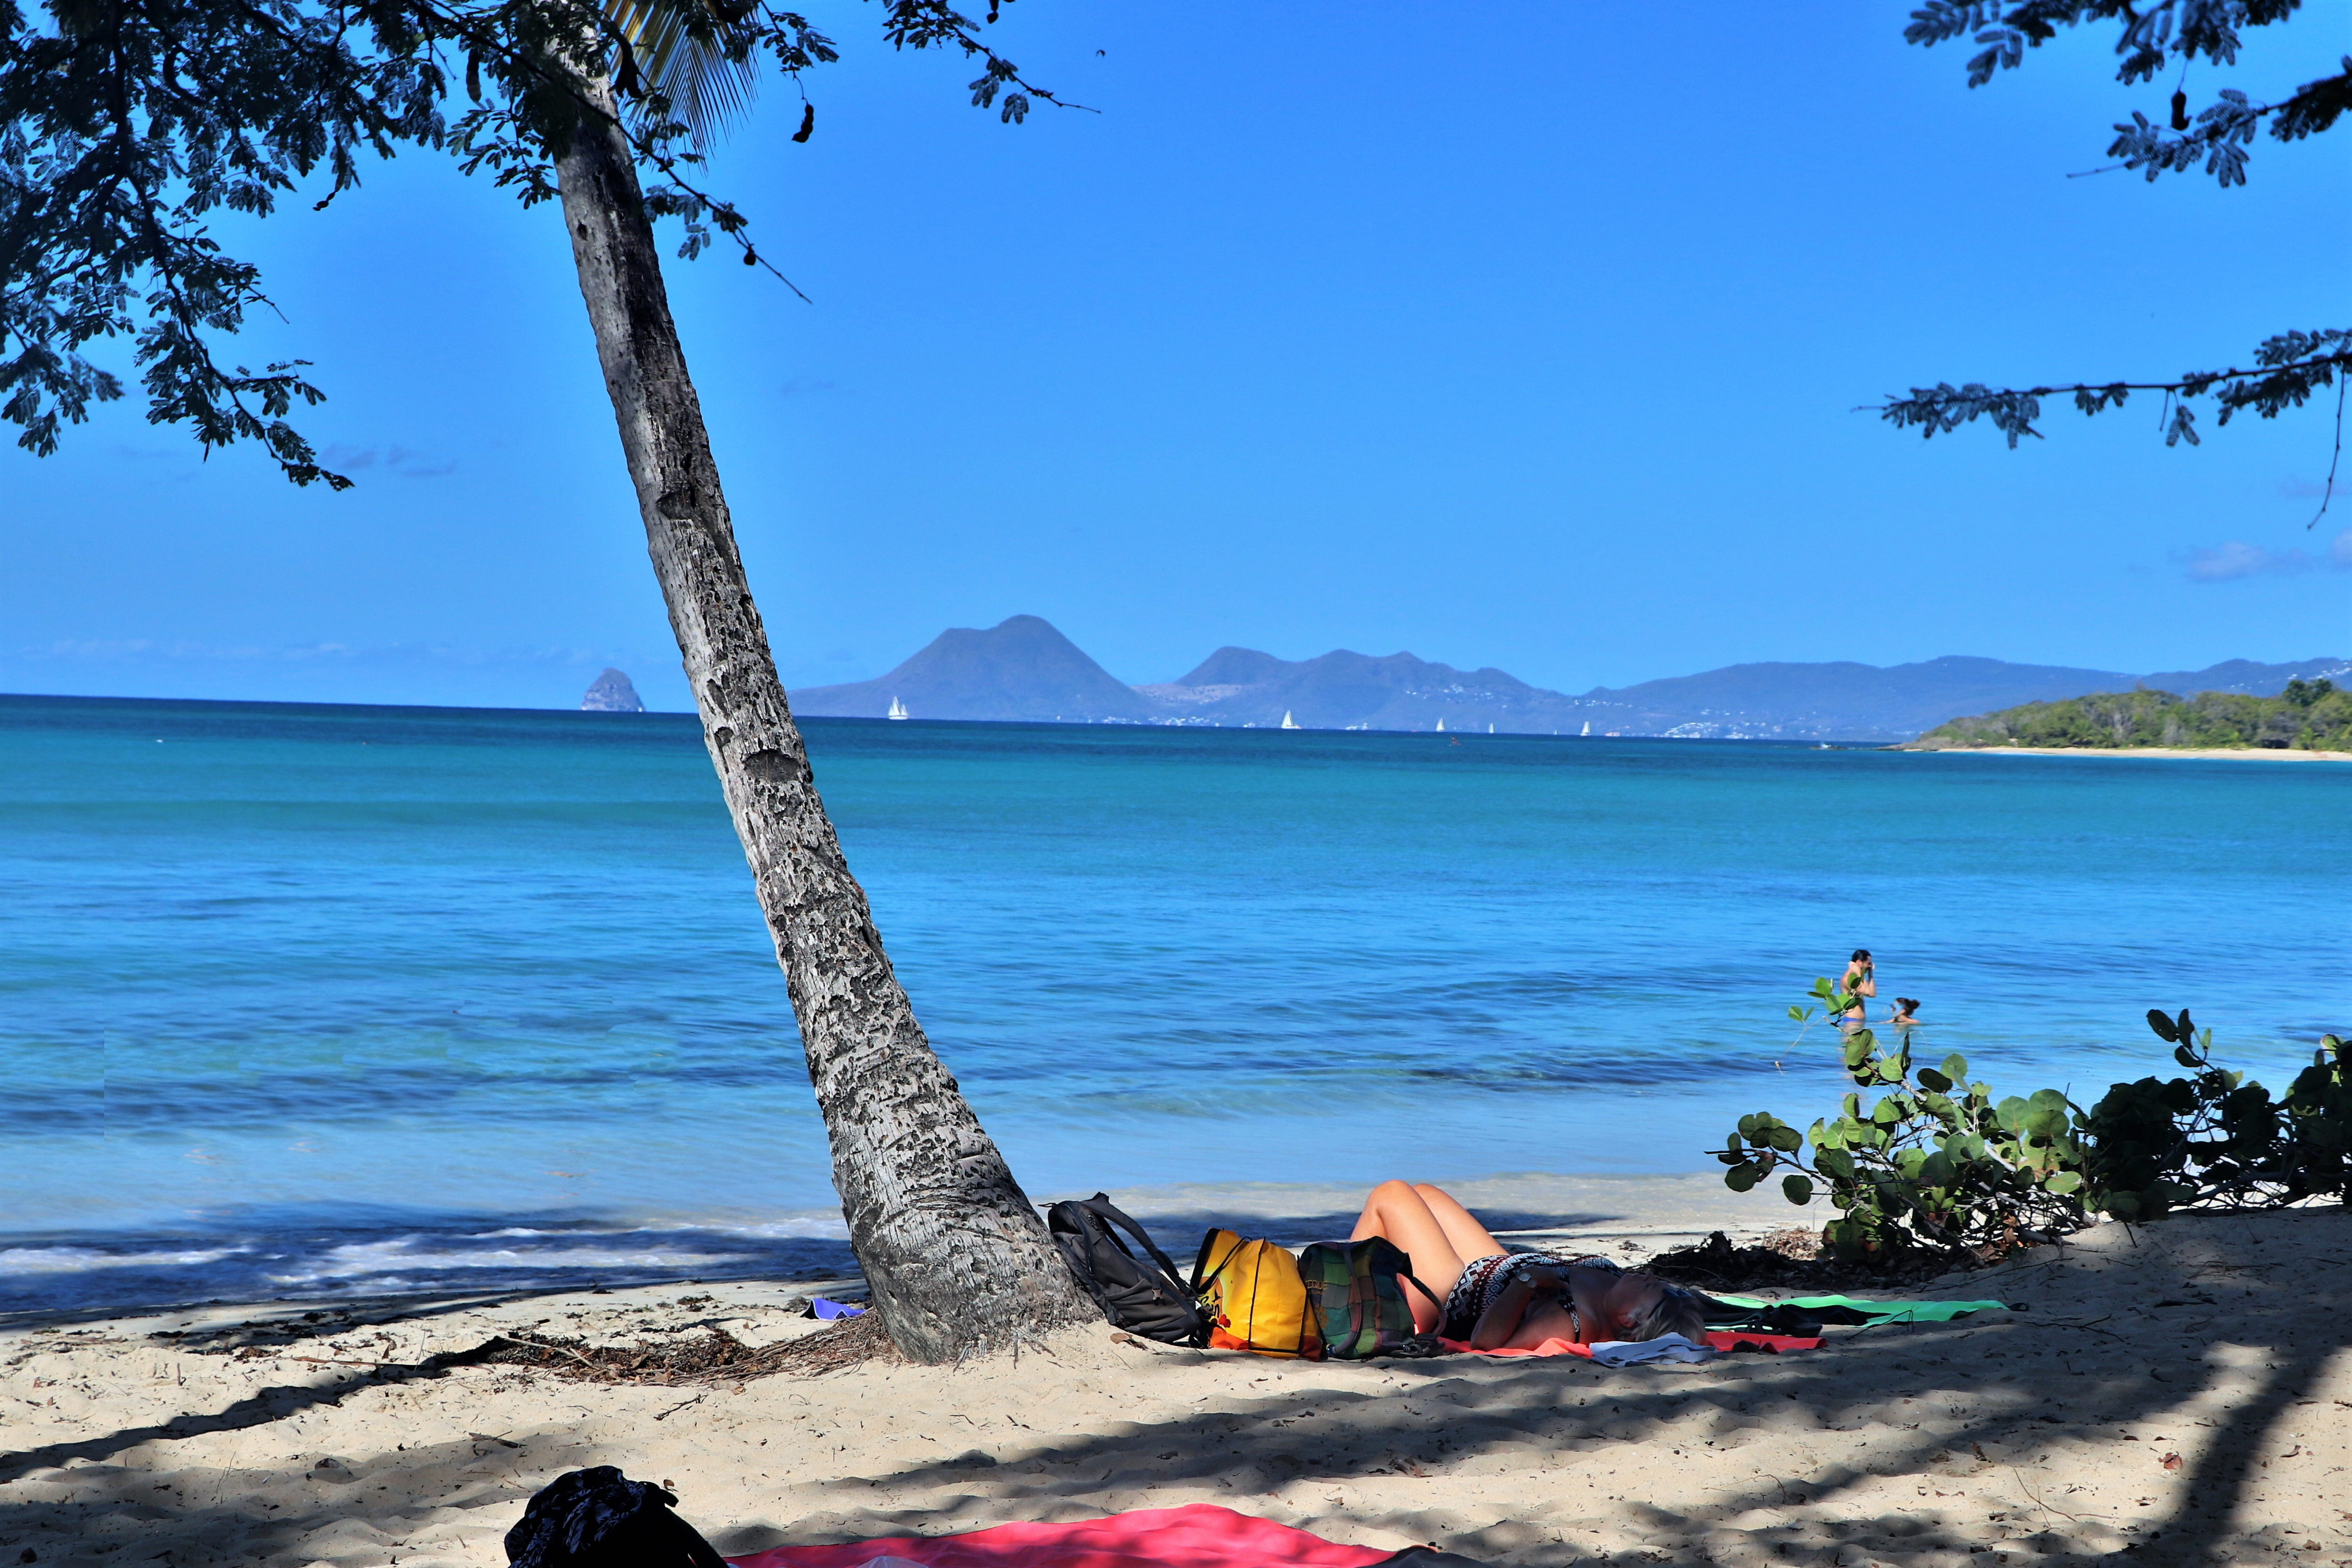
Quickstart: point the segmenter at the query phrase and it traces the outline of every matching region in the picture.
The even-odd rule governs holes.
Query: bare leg
[[[1413,1190],[1421,1196],[1444,1232],[1454,1254],[1465,1263],[1480,1258],[1507,1251],[1453,1195],[1432,1184],[1416,1184]]]
[[[1444,1228],[1419,1189],[1402,1181],[1391,1180],[1374,1188],[1349,1238],[1357,1241],[1374,1235],[1385,1238],[1410,1257],[1413,1274],[1443,1300],[1459,1279],[1465,1259],[1454,1249]],[[1409,1282],[1399,1282],[1412,1307],[1417,1331],[1429,1331],[1437,1326],[1438,1306],[1425,1300]]]

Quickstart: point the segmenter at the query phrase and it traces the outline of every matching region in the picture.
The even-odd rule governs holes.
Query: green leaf
[[[1744,1163],[1727,1172],[1725,1180],[1727,1186],[1736,1192],[1745,1193],[1755,1187],[1761,1176],[1761,1172],[1752,1163]]]
[[[1917,1079],[1922,1086],[1941,1094],[1949,1091],[1954,1087],[1954,1079],[1932,1068],[1921,1068],[1916,1074]]]
[[[2063,1171],[2049,1176],[2042,1184],[2047,1191],[2063,1195],[2074,1193],[2081,1187],[2084,1179],[2078,1172]]]
[[[1813,1194],[1813,1186],[1810,1179],[1801,1174],[1790,1174],[1784,1179],[1781,1189],[1791,1205],[1803,1205],[1810,1202]]]
[[[1856,1167],[1851,1155],[1840,1148],[1823,1148],[1817,1146],[1814,1163],[1824,1173],[1837,1180],[1851,1180],[1854,1175]]]
[[[1769,1143],[1771,1148],[1781,1152],[1793,1153],[1802,1148],[1804,1139],[1795,1129],[1783,1126],[1772,1128],[1769,1134]]]
[[[1738,1133],[1743,1137],[1752,1137],[1762,1121],[1759,1114],[1751,1113],[1740,1118],[1738,1123]]]
[[[1941,1068],[1944,1074],[1956,1082],[1966,1081],[1969,1065],[1965,1057],[1958,1053],[1952,1053],[1943,1061]]]

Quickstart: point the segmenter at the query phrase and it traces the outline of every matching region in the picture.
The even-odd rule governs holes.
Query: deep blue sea
[[[2058,1084],[2083,1097],[2168,1063],[2143,1012],[2191,1007],[2229,1061],[2284,1079],[2323,1030],[2352,1023],[2352,764],[1967,757],[1736,742],[814,721],[805,727],[819,782],[919,1015],[1033,1195],[1189,1184],[1695,1170],[1744,1110],[1809,1122],[1842,1090],[1834,1047],[1818,1027],[1794,1047],[1785,1008],[1858,944],[1875,950],[1882,994],[1922,997],[1919,1054],[1960,1050],[2002,1092]],[[784,990],[695,723],[689,717],[0,698],[0,1058],[7,1075],[0,1194],[0,1310],[840,1269],[847,1252]]]

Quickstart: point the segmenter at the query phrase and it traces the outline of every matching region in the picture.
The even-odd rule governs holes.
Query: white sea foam
[[[169,1268],[202,1266],[252,1251],[247,1247],[130,1253],[110,1253],[90,1248],[62,1247],[0,1248],[0,1275],[68,1273],[118,1268]]]
[[[603,1232],[516,1226],[465,1235],[467,1240],[547,1237],[582,1238],[594,1237],[607,1239],[638,1234],[703,1233],[762,1239],[846,1240],[848,1234],[846,1224],[838,1210],[791,1211],[770,1220],[755,1222],[675,1219],[650,1219],[630,1230]]]
[[[676,1229],[708,1231],[716,1235],[770,1239],[793,1239],[847,1240],[847,1224],[838,1210],[798,1212],[761,1223],[721,1223],[678,1225]]]
[[[299,1284],[406,1271],[483,1269],[522,1271],[658,1269],[709,1269],[751,1260],[740,1254],[694,1252],[673,1247],[562,1247],[492,1248],[457,1250],[420,1244],[427,1238],[410,1237],[391,1240],[340,1246],[295,1271],[269,1276],[276,1284]]]

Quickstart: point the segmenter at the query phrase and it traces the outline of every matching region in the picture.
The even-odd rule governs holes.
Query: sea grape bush
[[[2185,1009],[2175,1017],[2151,1009],[2147,1022],[2193,1076],[2162,1080],[2150,1077],[2115,1086],[2092,1111],[2086,1127],[2088,1201],[2096,1209],[2125,1220],[2148,1220],[2182,1207],[2238,1208],[2277,1206],[2308,1197],[2345,1194],[2347,1152],[2352,1152],[2352,1090],[2347,1090],[2347,1044],[2329,1034],[2281,1100],[2241,1072],[2216,1067],[2210,1059],[2211,1030],[2198,1030]]]
[[[1727,1168],[1726,1185],[1745,1193],[1782,1169],[1781,1191],[1791,1204],[1808,1206],[1823,1189],[1839,1215],[1822,1228],[1828,1255],[1862,1261],[1926,1249],[1954,1255],[1995,1256],[2028,1238],[2078,1229],[2101,1212],[2123,1221],[2147,1221],[2181,1208],[2259,1208],[2346,1194],[2352,1151],[2352,1047],[2330,1034],[2283,1098],[2210,1060],[2211,1031],[2197,1031],[2185,1009],[2176,1016],[2151,1010],[2147,1022],[2193,1077],[2117,1083],[2087,1112],[2055,1089],[1996,1099],[1956,1052],[1936,1068],[1914,1065],[1906,1038],[1885,1047],[1872,1029],[1852,1029],[1841,1041],[1844,1069],[1858,1088],[1805,1133],[1767,1111],[1744,1116],[1715,1155]],[[1841,1017],[1857,999],[1821,978],[1811,993],[1830,1018]],[[1813,1007],[1790,1006],[1790,1016],[1809,1029]]]
[[[2081,1110],[2055,1089],[1995,1100],[1990,1085],[1969,1080],[1967,1059],[1955,1052],[1937,1067],[1914,1066],[1906,1038],[1883,1047],[1872,1029],[1847,1032],[1842,1042],[1844,1068],[1860,1090],[1885,1090],[1866,1103],[1863,1092],[1846,1093],[1836,1115],[1817,1120],[1807,1135],[1765,1111],[1745,1116],[1717,1154],[1733,1191],[1749,1191],[1779,1168],[1789,1168],[1780,1187],[1791,1204],[1808,1205],[1822,1186],[1842,1216],[1824,1225],[1822,1242],[1832,1256],[1861,1259],[1926,1247],[1954,1252],[2013,1247],[2021,1232],[2070,1229],[2083,1225]],[[1843,1015],[1856,1000],[1823,977],[1811,991],[1831,1018]],[[1811,1006],[1790,1006],[1791,1019],[1809,1025]]]

